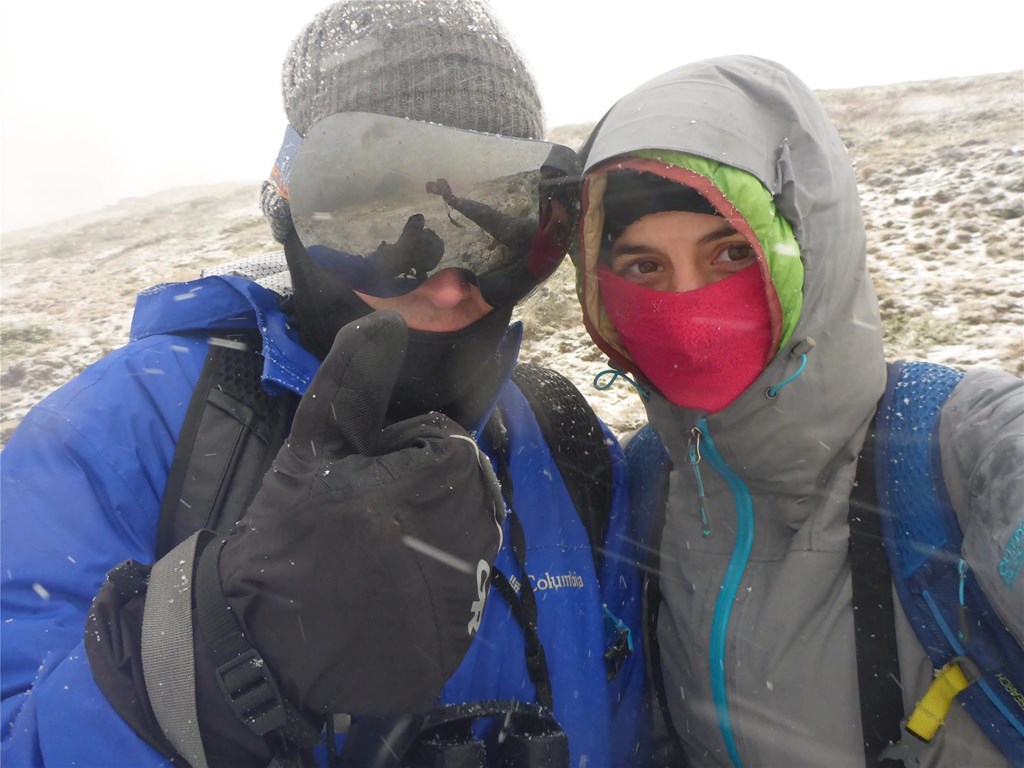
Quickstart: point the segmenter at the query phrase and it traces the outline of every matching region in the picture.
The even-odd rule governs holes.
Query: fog
[[[9,2],[0,4],[0,125],[0,232],[7,232],[91,211],[133,197],[187,185],[257,180],[270,170],[285,124],[280,92],[280,66],[290,42],[315,12],[330,4],[322,0],[297,0],[270,8],[234,0],[186,0],[167,6],[112,0],[87,4],[63,0],[45,3]],[[536,78],[551,127],[596,121],[616,98],[656,74],[690,60],[723,54],[752,53],[781,61],[818,90],[1011,71],[1024,65],[1018,30],[1024,28],[1024,6],[997,0],[979,0],[967,6],[941,3],[928,6],[868,0],[824,13],[819,4],[798,0],[782,6],[757,0],[735,0],[727,8],[711,3],[681,5],[663,0],[597,4],[578,0],[492,0],[495,13],[504,22]]]

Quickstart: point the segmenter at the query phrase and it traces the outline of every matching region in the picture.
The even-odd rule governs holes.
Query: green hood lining
[[[804,270],[799,247],[789,222],[777,213],[772,195],[760,180],[747,172],[719,162],[677,151],[659,150],[639,150],[630,154],[634,157],[645,158],[673,165],[695,173],[709,180],[732,204],[749,225],[761,246],[769,274],[777,296],[782,315],[781,330],[777,351],[786,348],[802,311]]]

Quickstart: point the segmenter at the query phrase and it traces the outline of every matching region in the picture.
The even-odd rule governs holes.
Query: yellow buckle
[[[961,656],[953,659],[938,672],[928,690],[915,707],[906,724],[907,731],[929,743],[943,723],[957,695],[979,679],[981,673],[973,661]]]

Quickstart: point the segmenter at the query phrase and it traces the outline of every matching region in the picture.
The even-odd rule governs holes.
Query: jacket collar
[[[263,339],[264,368],[263,381],[266,389],[274,395],[289,391],[301,396],[307,389],[320,365],[319,359],[301,345],[298,333],[281,308],[281,295],[249,279],[228,275],[215,275],[183,283],[162,284],[143,291],[138,297],[130,331],[131,341],[159,334],[190,334],[259,329]],[[510,325],[498,348],[498,371],[496,383],[479,428],[486,422],[494,408],[501,390],[510,378],[517,362],[522,339],[522,322],[517,322]]]

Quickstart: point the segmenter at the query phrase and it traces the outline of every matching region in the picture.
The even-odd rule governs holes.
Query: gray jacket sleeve
[[[978,579],[990,602],[1019,643],[1024,644],[1024,486],[1024,380],[1000,371],[981,369],[967,372],[942,409],[940,425],[940,441],[944,479],[964,535],[964,557]]]

